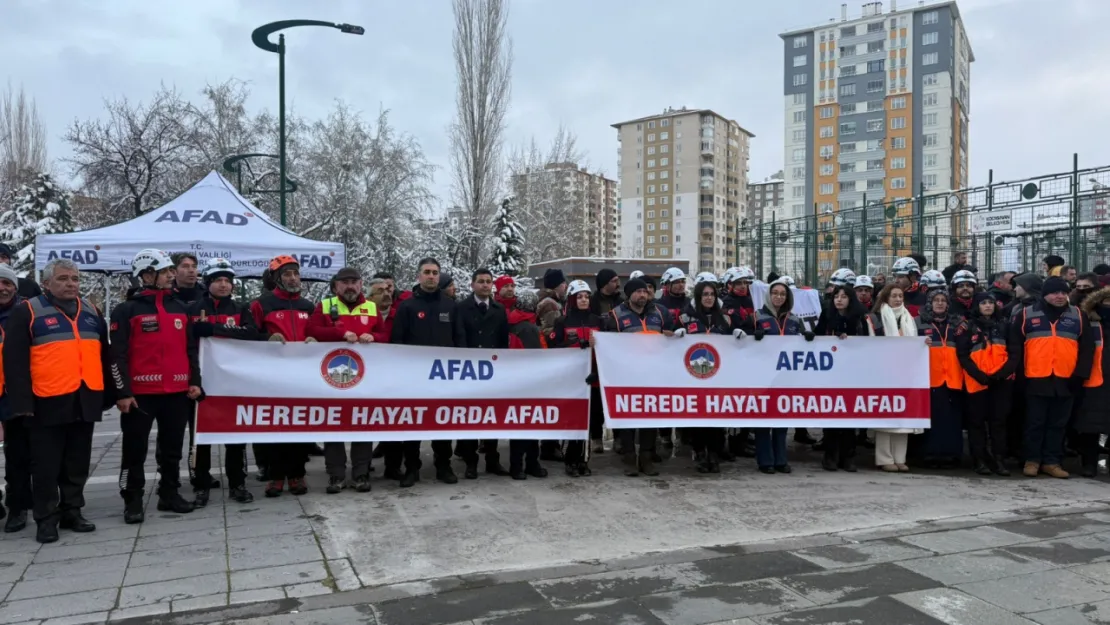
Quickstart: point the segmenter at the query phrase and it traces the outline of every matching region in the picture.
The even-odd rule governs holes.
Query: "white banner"
[[[811,343],[798,336],[768,336],[761,340],[718,335],[689,335],[684,337],[632,334],[598,333],[595,349],[607,425],[611,428],[711,427],[929,428],[929,352],[923,341],[892,337],[817,337]]]
[[[820,316],[822,310],[821,301],[821,293],[813,289],[792,288],[794,303],[792,312],[800,318],[816,318]],[[761,281],[754,281],[750,288],[754,309],[758,312],[763,306],[769,292],[769,285]]]
[[[205,338],[201,344],[201,369],[206,399],[198,403],[197,443],[384,441],[478,439],[586,439],[588,434],[590,351],[577,349],[525,350],[490,350],[334,343],[293,343],[255,342]]]

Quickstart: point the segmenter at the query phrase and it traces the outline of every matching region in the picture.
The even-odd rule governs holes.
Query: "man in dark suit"
[[[490,269],[477,269],[472,276],[472,294],[458,305],[458,314],[465,336],[465,348],[509,349],[509,327],[506,309],[492,298],[494,279]],[[478,440],[458,440],[456,452],[466,463],[465,478],[475,480],[478,476]],[[485,440],[481,442],[485,452],[487,473],[504,476],[509,474],[499,462],[498,440]]]

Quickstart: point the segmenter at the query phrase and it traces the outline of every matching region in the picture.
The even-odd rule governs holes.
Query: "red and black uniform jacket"
[[[755,311],[753,300],[749,291],[741,295],[732,289],[722,300],[722,310],[730,317],[733,328],[739,328],[748,334],[754,333]]]
[[[381,318],[377,315],[372,316],[364,315],[339,315],[337,309],[333,308],[329,314],[325,314],[321,303],[317,303],[311,313],[307,328],[307,335],[320,342],[343,342],[345,334],[349,331],[359,336],[369,333],[377,341],[380,334]],[[367,300],[365,296],[361,294],[354,304],[348,305],[349,309],[363,305]]]
[[[111,375],[118,400],[139,395],[160,395],[186,392],[190,386],[201,386],[197,342],[192,333],[191,321],[185,305],[168,289],[144,289],[135,292],[122,304],[112,311],[110,326],[111,361]]]
[[[576,347],[584,349],[589,348],[589,340],[593,332],[600,331],[601,325],[601,318],[588,310],[584,311],[576,309],[571,310],[568,305],[564,310],[564,315],[556,319],[553,330],[548,335],[547,340],[548,346],[559,347]],[[599,386],[596,358],[592,358],[591,373],[587,379],[588,383],[595,387]]]
[[[250,304],[250,311],[257,326],[266,339],[275,334],[283,336],[287,341],[302,342],[308,336],[307,329],[310,316],[315,307],[311,302],[302,298],[299,293],[289,293],[279,288],[271,292],[265,293]]]
[[[510,333],[509,342],[509,349],[528,349],[545,348],[544,338],[540,332],[535,313],[523,310],[517,307],[517,298],[496,298],[494,299],[505,308]]]
[[[204,337],[216,337],[243,340],[261,340],[265,337],[255,324],[254,318],[247,306],[237,303],[231,298],[217,298],[213,296],[206,296],[195,302],[189,307],[189,314],[193,327],[193,336],[197,339]],[[202,311],[206,320],[200,320]]]
[[[687,308],[690,303],[690,298],[684,294],[676,296],[669,293],[665,293],[654,301],[655,303],[662,308],[666,309],[670,316],[668,322],[671,328],[678,328],[683,326],[680,317]]]
[[[908,289],[904,291],[904,305],[913,317],[919,317],[921,308],[927,304],[927,288],[919,282],[916,282]]]

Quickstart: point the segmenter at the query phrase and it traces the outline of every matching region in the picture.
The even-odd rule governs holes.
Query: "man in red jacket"
[[[338,272],[333,280],[335,296],[325,299],[317,304],[309,320],[308,335],[320,342],[374,343],[375,339],[374,332],[380,332],[381,323],[374,302],[367,300],[363,293],[362,279],[358,269],[346,267]],[[344,442],[329,442],[324,444],[326,469],[330,478],[326,493],[336,494],[347,487],[346,472],[347,456]],[[373,442],[351,442],[352,486],[359,492],[371,492],[371,487],[369,475],[373,449]]]
[[[298,260],[288,255],[279,255],[270,261],[269,270],[276,287],[273,291],[267,292],[251,303],[250,309],[256,325],[270,341],[287,342],[316,342],[307,333],[309,319],[314,307],[312,303],[301,297],[301,283]],[[261,447],[267,465],[266,470],[269,480],[265,493],[267,497],[281,496],[287,479],[290,493],[300,495],[307,493],[307,486],[304,480],[309,444],[303,443],[280,443],[256,446],[256,460]]]
[[[194,505],[179,495],[179,470],[186,427],[193,408],[192,401],[202,396],[197,344],[192,335],[192,325],[185,305],[174,296],[175,265],[167,252],[155,249],[144,249],[137,254],[132,263],[132,276],[141,284],[124,303],[113,310],[110,323],[111,373],[121,414],[122,456],[119,484],[125,504],[124,519],[128,525],[144,521],[143,500],[145,484],[144,469],[151,427],[158,421],[158,460],[160,476],[157,510],[181,513],[193,512]]]

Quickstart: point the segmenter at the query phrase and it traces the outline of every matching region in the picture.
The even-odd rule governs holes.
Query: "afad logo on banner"
[[[328,352],[321,361],[321,376],[326,383],[334,388],[343,390],[352,388],[360,383],[365,374],[365,368],[364,361],[358,353],[349,349],[338,349]]]
[[[100,246],[96,245],[91,249],[55,250],[51,250],[48,254],[48,262],[59,259],[69,260],[79,265],[94,265],[98,263]]]
[[[719,371],[721,362],[720,354],[715,347],[707,343],[699,342],[690,347],[685,353],[684,360],[687,371],[695,378],[703,380],[711,378]]]

